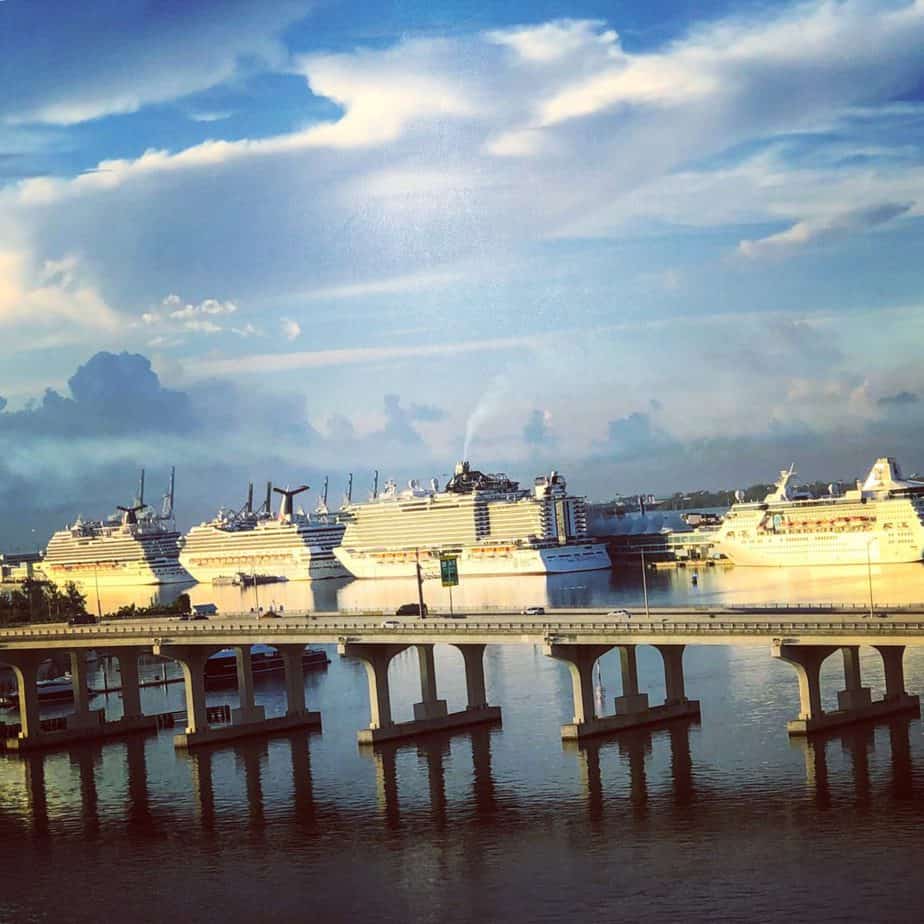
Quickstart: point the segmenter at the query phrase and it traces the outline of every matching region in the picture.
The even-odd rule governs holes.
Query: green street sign
[[[457,586],[459,582],[458,576],[457,557],[441,557],[440,562],[440,570],[442,586],[447,587]]]

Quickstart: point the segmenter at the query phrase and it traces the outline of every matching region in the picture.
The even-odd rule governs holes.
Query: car
[[[400,622],[396,619],[389,618],[382,621],[381,628],[388,629],[395,629],[400,627]]]
[[[522,609],[522,615],[545,615],[545,608],[541,606],[530,606]]]
[[[68,618],[67,623],[68,626],[88,625],[92,625],[98,622],[97,618],[91,614],[87,613],[78,613]]]
[[[396,611],[396,615],[412,615],[416,616],[421,614],[420,604],[416,603],[407,603],[400,606]],[[427,605],[423,603],[422,615],[427,615],[428,611]]]
[[[199,613],[197,612],[190,616],[191,621],[195,621],[208,620],[209,616],[204,613]]]
[[[607,618],[627,619],[631,618],[632,614],[628,611],[624,609],[617,609],[619,610],[614,610],[607,613]]]
[[[257,615],[257,619],[275,618],[279,618],[283,617],[281,612],[273,609],[269,609],[264,611],[260,611]]]

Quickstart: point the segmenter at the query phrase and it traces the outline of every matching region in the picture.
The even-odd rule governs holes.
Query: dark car
[[[427,615],[428,611],[426,604],[423,604],[422,612],[418,603],[407,603],[400,606],[396,611],[396,615],[402,616],[412,615],[416,616],[423,615]]]
[[[87,613],[78,613],[68,618],[67,625],[71,626],[86,625],[92,625],[97,623],[97,618],[91,614]]]

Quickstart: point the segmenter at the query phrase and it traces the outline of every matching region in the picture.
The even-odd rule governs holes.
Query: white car
[[[522,615],[545,615],[545,608],[541,606],[529,606],[522,609]]]
[[[607,613],[607,618],[627,619],[631,618],[632,614],[628,611],[624,609],[619,609]]]
[[[385,629],[395,629],[400,627],[400,622],[395,619],[386,619],[381,622],[381,627]]]

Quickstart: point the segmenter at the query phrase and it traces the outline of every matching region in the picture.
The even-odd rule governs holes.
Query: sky
[[[74,515],[98,516],[131,498],[140,466],[158,486],[176,465],[178,514],[186,526],[244,498],[247,480],[312,484],[311,506],[326,476],[335,506],[352,471],[357,499],[379,478],[444,477],[458,459],[523,480],[557,468],[575,491],[598,501],[623,493],[738,487],[768,480],[793,461],[806,481],[860,478],[878,455],[896,455],[907,472],[924,470],[924,147],[924,0],[553,2],[196,2],[1,0],[0,28],[0,547],[37,546]]]

